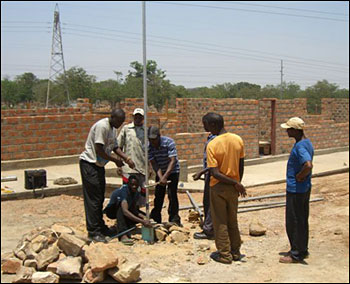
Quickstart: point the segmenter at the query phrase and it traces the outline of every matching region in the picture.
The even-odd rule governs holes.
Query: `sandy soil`
[[[193,240],[192,236],[194,232],[199,231],[199,227],[187,222],[188,210],[181,211],[181,215],[184,226],[191,230],[190,241],[177,245],[164,242],[149,245],[138,242],[132,247],[120,246],[120,254],[132,261],[137,261],[141,263],[141,282],[151,283],[166,277],[180,277],[193,282],[205,282],[209,283],[220,282],[321,282],[328,283],[349,282],[349,173],[337,175],[313,179],[312,198],[322,197],[326,200],[310,204],[310,235],[309,248],[310,254],[306,264],[282,264],[278,262],[280,252],[285,252],[289,250],[289,246],[284,225],[284,208],[278,208],[239,214],[239,224],[243,242],[241,251],[245,256],[242,261],[236,262],[231,265],[224,265],[210,260],[209,255],[211,251],[215,251],[214,241],[202,240]],[[17,244],[23,234],[39,226],[49,226],[56,222],[85,231],[85,224],[83,202],[82,197],[63,195],[41,199],[1,202],[1,253],[11,251]],[[250,188],[247,193],[252,196],[284,192],[284,184]],[[256,219],[268,229],[266,235],[261,237],[249,237],[249,224]],[[180,206],[191,205],[186,194],[180,194]],[[8,275],[1,275],[2,283],[11,281],[14,276]],[[198,265],[196,260],[200,257],[206,258],[209,262],[203,265]],[[193,193],[193,197],[201,204],[202,193]],[[204,252],[200,250],[200,246],[210,248]],[[167,217],[166,209],[164,209],[163,222]],[[109,279],[105,282],[114,283],[113,279]],[[270,199],[274,202],[282,199]],[[109,225],[113,223],[108,219]]]

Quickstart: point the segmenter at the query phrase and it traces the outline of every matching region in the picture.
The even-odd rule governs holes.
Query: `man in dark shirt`
[[[192,176],[194,180],[198,180],[204,173],[205,177],[204,179],[205,181],[203,198],[204,214],[204,222],[202,228],[202,232],[198,232],[194,233],[194,239],[214,239],[214,230],[211,216],[210,207],[210,176],[209,169],[207,166],[207,159],[206,150],[208,143],[217,136],[210,133],[205,144],[203,158],[203,169]],[[208,127],[208,116],[211,114],[209,113],[202,117],[203,126],[206,132],[209,132]]]
[[[134,174],[129,176],[128,184],[123,185],[112,193],[109,203],[103,212],[111,219],[117,219],[117,229],[118,233],[124,232],[136,225],[134,224],[140,223],[146,226],[150,226],[150,221],[146,219],[144,214],[139,210],[139,202],[140,194],[138,191],[139,186],[139,182],[138,178]],[[127,234],[125,234],[118,239],[125,244],[132,244],[133,242]]]
[[[180,226],[181,226],[181,220],[179,214],[179,205],[177,193],[180,168],[177,156],[176,146],[174,140],[165,136],[161,136],[158,128],[154,126],[150,126],[148,133],[148,137],[150,142],[149,149],[149,159],[156,174],[156,182],[159,182],[155,189],[155,194],[154,207],[151,213],[151,218],[158,223],[161,223],[161,212],[167,187],[168,187],[169,209],[168,207],[169,222],[173,222]],[[170,182],[167,186],[168,180]]]

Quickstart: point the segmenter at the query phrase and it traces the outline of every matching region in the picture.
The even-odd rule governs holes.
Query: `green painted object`
[[[154,243],[155,238],[154,229],[153,227],[147,227],[143,226],[141,229],[142,237],[143,240],[149,243]]]

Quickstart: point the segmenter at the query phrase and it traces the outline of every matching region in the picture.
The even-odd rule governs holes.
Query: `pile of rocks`
[[[178,226],[173,223],[165,223],[163,224],[157,224],[155,227],[155,236],[158,241],[166,241],[170,243],[175,243],[175,244],[179,243],[188,242],[190,233],[189,229],[181,227]]]
[[[104,281],[107,274],[114,278],[117,282],[128,283],[138,281],[140,277],[140,263],[130,263],[124,258],[118,255],[118,242],[111,242],[107,244],[101,243],[91,243],[82,233],[67,227],[56,224],[49,228],[38,228],[23,236],[16,248],[12,253],[8,253],[1,256],[1,269],[3,273],[16,274],[13,283],[59,283],[60,279],[81,280],[86,283],[94,283]]]

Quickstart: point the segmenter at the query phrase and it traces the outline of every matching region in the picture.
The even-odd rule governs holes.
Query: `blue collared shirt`
[[[171,174],[180,172],[180,168],[177,156],[177,152],[176,147],[174,140],[170,138],[165,136],[161,136],[160,139],[160,145],[158,149],[153,147],[150,143],[149,146],[149,161],[154,160],[154,161],[157,165],[157,167],[161,169],[163,174],[165,173],[167,169],[170,162],[170,157],[175,157],[176,161],[175,165],[171,172]]]
[[[208,135],[207,140],[205,144],[203,156],[203,167],[204,169],[207,168],[207,156],[206,149],[209,142],[214,139],[217,135],[209,134],[209,137]]]
[[[305,162],[313,160],[314,150],[311,141],[308,139],[304,139],[296,143],[295,143],[290,155],[287,165],[287,191],[291,193],[304,193],[311,189],[311,173],[306,177],[305,181],[299,183],[296,179],[296,176],[301,170]]]

